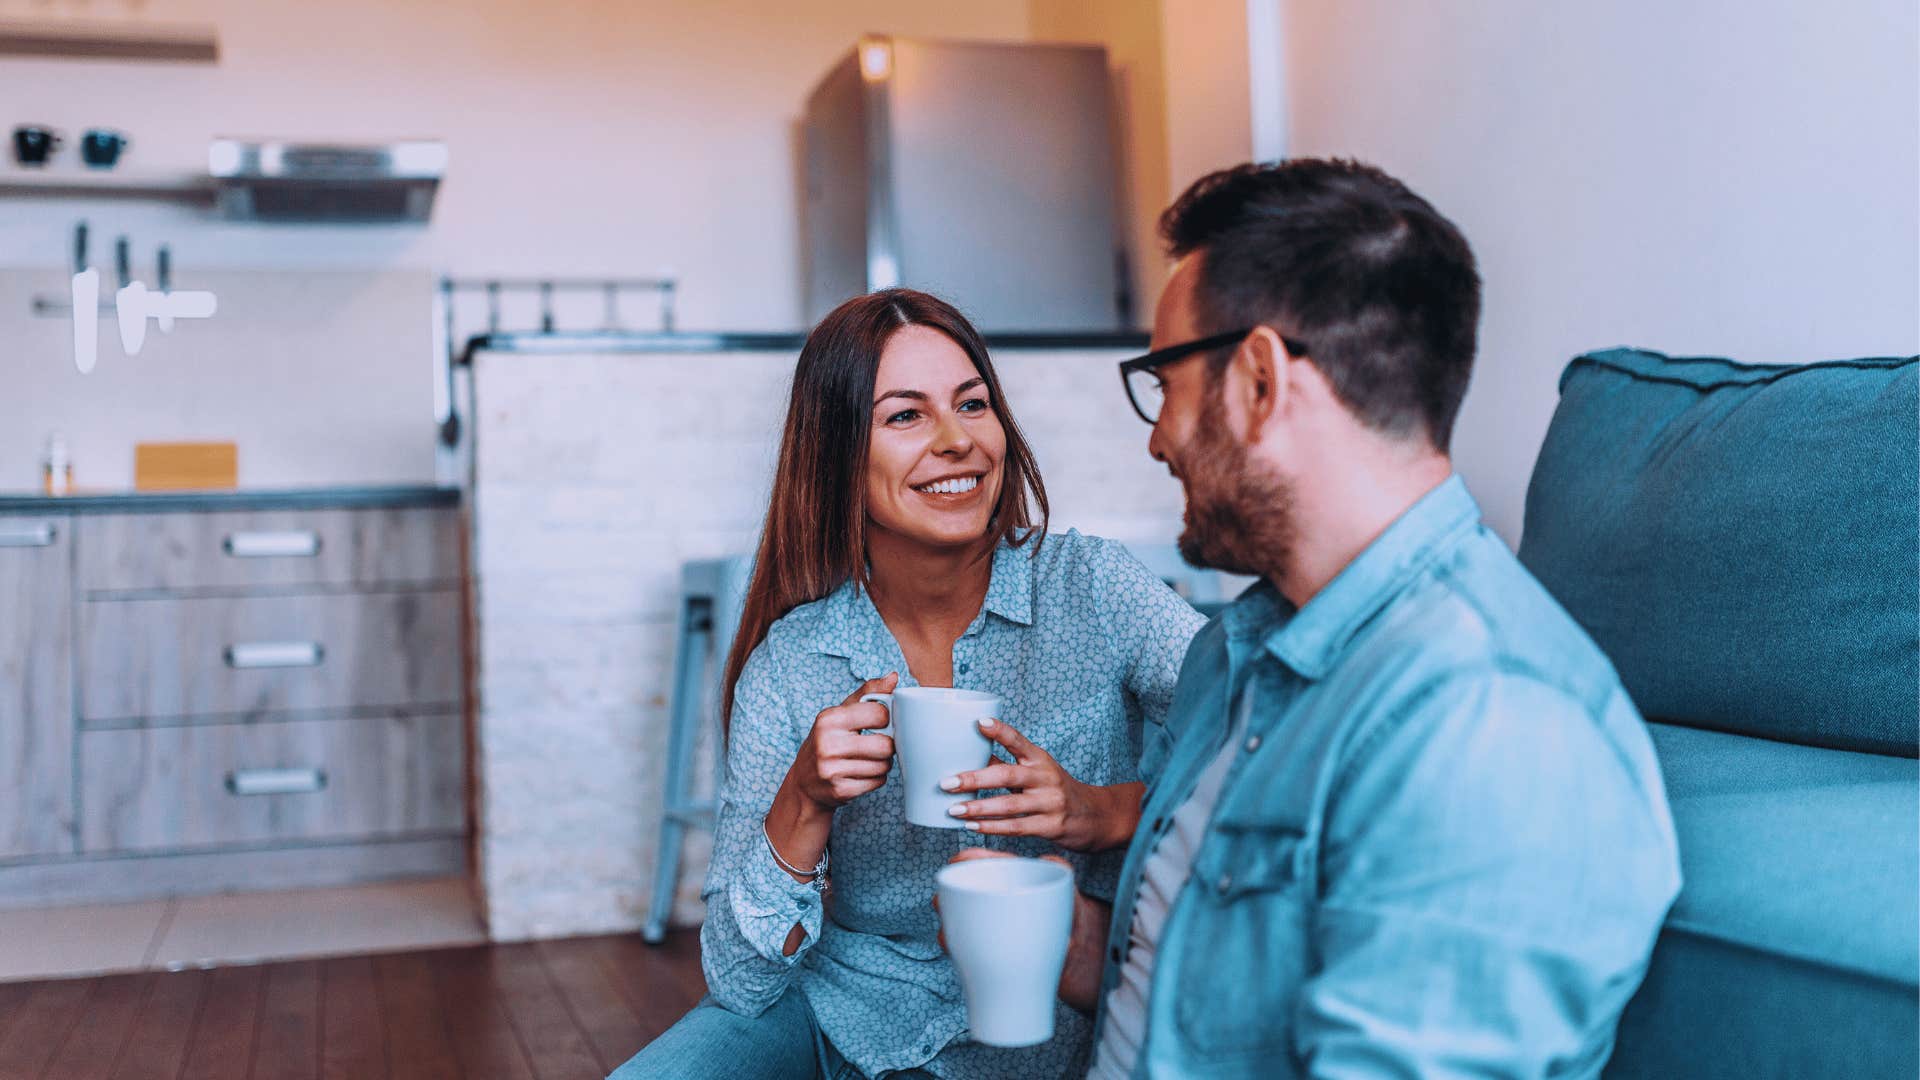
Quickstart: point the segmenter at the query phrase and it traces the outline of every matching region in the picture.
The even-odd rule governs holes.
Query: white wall
[[[1920,344],[1920,93],[1915,64],[1920,15],[1911,0],[1870,0],[1824,5],[1788,0],[1628,0],[1590,5],[1487,0],[1469,4],[1409,4],[1394,0],[1276,0],[1282,4],[1293,155],[1355,155],[1402,177],[1460,225],[1476,249],[1487,286],[1479,367],[1456,433],[1457,462],[1497,529],[1512,542],[1519,536],[1526,480],[1556,400],[1557,377],[1566,359],[1587,349],[1622,344],[1772,363],[1917,351]]]
[[[177,283],[216,292],[221,310],[212,320],[180,320],[167,335],[150,326],[140,355],[125,356],[113,320],[100,319],[99,362],[92,374],[80,375],[71,360],[70,319],[27,315],[33,296],[65,298],[69,282],[63,271],[0,270],[0,492],[31,490],[39,486],[39,458],[49,433],[59,431],[69,446],[77,488],[118,491],[132,487],[134,443],[146,441],[235,441],[241,487],[430,482],[436,478],[431,351],[433,280],[424,271],[334,272],[201,271]],[[103,290],[114,288],[110,270]]]
[[[1167,88],[1167,164],[1171,196],[1176,197],[1201,175],[1250,160],[1253,149],[1247,8],[1243,0],[1162,0],[1162,29]]]

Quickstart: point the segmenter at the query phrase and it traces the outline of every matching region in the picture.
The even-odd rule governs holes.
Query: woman
[[[812,331],[798,361],[764,535],[725,677],[729,758],[708,882],[702,958],[711,996],[616,1073],[617,1077],[938,1075],[944,1077],[1050,1076],[1084,1067],[1089,1019],[1060,1006],[1054,1040],[1033,1049],[994,1049],[967,1040],[965,1006],[931,906],[934,872],[968,845],[1033,855],[1065,851],[1087,893],[1108,896],[1140,814],[1142,731],[1158,728],[1199,616],[1116,543],[1073,533],[1047,537],[1044,487],[978,334],[952,306],[925,294],[896,288],[848,301]],[[1004,697],[1005,715],[981,726],[1010,759],[948,782],[950,790],[998,792],[968,804],[965,831],[907,825],[889,736],[885,708],[859,697],[913,684],[983,689]]]

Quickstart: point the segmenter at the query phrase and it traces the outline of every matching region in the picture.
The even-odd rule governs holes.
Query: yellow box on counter
[[[172,443],[136,443],[134,489],[142,491],[229,489],[237,487],[237,445],[232,442],[176,442]]]

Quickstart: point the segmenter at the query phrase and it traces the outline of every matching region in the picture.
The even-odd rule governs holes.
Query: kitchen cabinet
[[[465,867],[467,727],[463,520],[453,492],[414,491],[327,507],[323,495],[155,498],[82,499],[67,516],[9,514],[19,500],[0,499],[0,597],[20,598],[0,623],[0,903],[117,899],[238,887],[268,888],[459,872]]]
[[[67,517],[0,517],[0,859],[70,853],[74,846],[73,770],[71,529]]]

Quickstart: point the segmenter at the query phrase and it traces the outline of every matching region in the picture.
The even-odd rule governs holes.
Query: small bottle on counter
[[[64,496],[72,494],[73,488],[72,463],[66,442],[59,432],[49,434],[42,458],[42,485],[44,493],[49,496]]]

